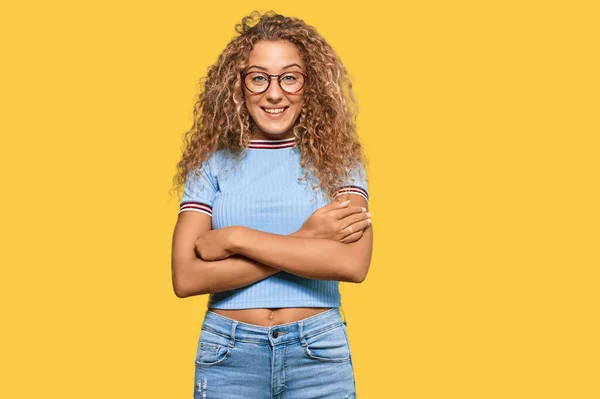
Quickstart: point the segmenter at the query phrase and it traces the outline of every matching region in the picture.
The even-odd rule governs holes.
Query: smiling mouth
[[[278,115],[283,113],[288,107],[271,108],[267,108],[261,107],[267,114],[274,115]]]

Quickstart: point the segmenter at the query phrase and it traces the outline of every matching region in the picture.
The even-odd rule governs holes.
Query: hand
[[[228,243],[231,241],[229,239],[232,232],[232,227],[220,228],[222,229],[210,230],[195,240],[195,252],[198,257],[205,261],[215,261],[225,259],[235,254],[233,252],[229,247]]]
[[[299,231],[293,234],[301,237],[322,238],[334,240],[344,243],[351,243],[357,241],[362,237],[364,230],[371,225],[370,215],[365,208],[355,206],[349,207],[349,201],[342,202],[334,201],[317,210],[307,219]]]

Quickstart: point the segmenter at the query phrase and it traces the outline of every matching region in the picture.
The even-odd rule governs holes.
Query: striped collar
[[[276,140],[250,140],[248,148],[253,149],[277,149],[295,147],[295,138],[288,138],[290,139]]]

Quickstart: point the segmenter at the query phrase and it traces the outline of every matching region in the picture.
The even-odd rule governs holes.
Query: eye
[[[297,80],[297,77],[294,75],[296,74],[288,73],[290,74],[286,74],[281,77],[281,81],[286,82],[293,82]]]
[[[266,78],[264,76],[260,75],[254,75],[256,76],[252,76],[251,79],[252,81],[257,83],[261,83],[266,81]]]

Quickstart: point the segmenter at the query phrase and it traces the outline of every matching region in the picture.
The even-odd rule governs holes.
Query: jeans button
[[[279,335],[277,330],[276,330],[272,332],[272,336],[273,338],[277,338],[278,336]]]

